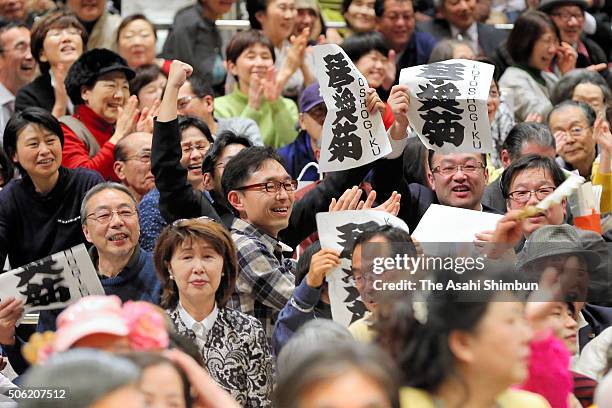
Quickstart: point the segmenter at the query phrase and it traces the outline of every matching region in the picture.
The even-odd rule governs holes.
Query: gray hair
[[[612,93],[606,81],[598,73],[585,69],[574,69],[561,77],[551,92],[550,100],[554,106],[566,100],[571,100],[575,89],[580,84],[592,84],[599,87],[603,93],[605,106],[608,107],[612,104]]]
[[[28,388],[41,389],[54,389],[58,391],[65,390],[65,399],[25,399],[19,401],[19,407],[28,408],[56,407],[58,408],[67,406],[78,407],[88,407],[115,390],[138,382],[142,371],[133,363],[124,358],[98,350],[90,349],[74,349],[55,355],[44,364],[32,367],[24,376],[23,386]]]
[[[82,201],[80,209],[80,216],[82,225],[86,224],[87,216],[87,205],[89,200],[95,195],[105,190],[116,190],[127,194],[130,198],[137,212],[138,210],[138,204],[135,198],[128,188],[121,184],[114,182],[104,182],[94,186],[87,192]]]
[[[448,38],[450,39],[445,39],[438,42],[433,49],[428,60],[428,64],[444,61],[448,60],[453,58],[453,52],[456,47],[460,45],[464,45],[471,49],[475,56],[477,54],[474,50],[471,44],[465,41],[461,41],[457,39]]]
[[[294,367],[298,365],[312,353],[317,353],[322,346],[327,347],[331,344],[350,342],[355,341],[347,328],[332,320],[326,319],[316,319],[307,322],[295,333],[282,349],[277,357],[276,368],[278,374],[289,371]]]
[[[300,357],[299,363],[278,372],[278,380],[273,400],[274,406],[286,408],[299,408],[304,391],[318,384],[324,383],[348,373],[358,371],[363,375],[372,379],[383,391],[388,401],[392,407],[398,407],[398,387],[396,371],[389,357],[376,346],[371,344],[358,343],[353,341],[328,342],[335,337],[324,331],[318,331],[318,338],[310,338],[309,352]],[[318,344],[318,348],[312,347],[312,343]]]
[[[550,125],[550,119],[553,113],[557,111],[565,109],[569,107],[575,107],[580,108],[589,127],[591,127],[594,125],[596,118],[596,112],[587,103],[570,100],[565,100],[554,107],[550,113],[548,114],[547,121]]]

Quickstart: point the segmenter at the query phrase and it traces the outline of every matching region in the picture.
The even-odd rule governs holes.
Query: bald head
[[[151,154],[152,134],[143,132],[135,132],[124,137],[115,145],[114,154],[115,159],[114,170],[121,183],[125,185],[134,195],[138,201],[149,191],[154,187],[155,181],[151,171]]]

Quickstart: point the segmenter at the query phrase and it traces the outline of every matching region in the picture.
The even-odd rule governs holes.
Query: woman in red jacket
[[[128,81],[134,77],[134,71],[128,67],[124,59],[110,50],[102,49],[94,49],[83,54],[71,67],[65,80],[66,90],[75,108],[73,116],[61,118],[65,141],[63,149],[63,166],[70,168],[83,167],[95,170],[101,174],[104,179],[112,179],[116,177],[113,170],[115,144],[122,138],[134,130],[138,116],[136,96],[130,97]]]

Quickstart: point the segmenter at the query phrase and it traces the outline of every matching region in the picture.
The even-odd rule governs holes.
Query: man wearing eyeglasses
[[[151,254],[141,249],[138,243],[140,231],[136,200],[126,186],[112,182],[105,182],[92,187],[83,198],[80,208],[82,229],[86,240],[93,245],[88,251],[106,295],[117,295],[124,302],[130,300],[141,300],[158,304],[161,292],[161,287],[156,275]],[[38,331],[55,330],[55,320],[61,310],[40,312]]]
[[[586,37],[583,32],[585,21],[585,11],[588,7],[587,1],[583,0],[543,0],[540,4],[538,8],[549,15],[559,30],[561,40],[571,45],[577,52],[576,68],[585,68],[599,64],[606,64],[600,66],[598,69],[612,87],[612,79],[609,70],[607,66],[609,61],[605,51],[594,41]]]
[[[443,154],[428,150],[428,167],[427,172],[428,186],[415,183],[408,184],[403,181],[399,182],[397,177],[389,177],[389,175],[403,175],[402,156],[398,159],[377,161],[372,184],[378,194],[379,200],[384,200],[395,190],[401,194],[401,204],[398,216],[406,222],[411,232],[415,230],[421,219],[431,204],[440,204],[449,206],[493,213],[500,213],[496,210],[481,203],[488,180],[488,171],[485,165],[487,156],[477,153]]]
[[[128,300],[145,300],[157,304],[159,300],[160,289],[159,282],[155,274],[151,254],[141,249],[138,243],[140,232],[139,219],[136,200],[127,188],[121,184],[106,182],[98,185],[89,190],[83,200],[81,207],[81,219],[83,232],[87,241],[94,245],[89,252],[107,295],[114,294],[120,297],[124,302]]]
[[[506,198],[508,213],[498,221],[492,240],[497,245],[518,249],[518,258],[529,257],[526,241],[538,239],[534,232],[546,225],[563,225],[567,206],[565,198],[558,204],[554,204],[543,213],[524,219],[517,218],[521,210],[528,206],[535,206],[554,191],[566,178],[564,172],[552,158],[529,154],[511,163],[502,175],[501,183],[502,195]],[[582,230],[572,226],[571,228],[578,236],[581,250],[586,249],[596,251],[603,262],[589,272],[589,294],[586,299],[576,299],[576,309],[579,313],[579,343],[581,348],[588,342],[612,323],[612,309],[583,302],[587,300],[599,304],[610,305],[610,293],[612,286],[609,278],[612,265],[609,261],[612,256],[602,237],[595,232]]]
[[[36,62],[33,58],[30,49],[30,32],[25,26],[15,23],[10,23],[0,27],[0,144],[2,143],[4,130],[8,121],[15,111],[15,97],[19,89],[29,83],[34,77],[36,70]]]
[[[240,151],[226,165],[221,182],[228,201],[237,217],[231,225],[231,233],[237,249],[239,271],[235,292],[230,300],[228,306],[254,316],[261,321],[270,341],[276,316],[289,300],[294,290],[295,263],[289,257],[293,250],[278,239],[279,232],[288,226],[295,199],[296,181],[291,178],[281,163],[280,157],[271,148],[257,147],[250,147]]]
[[[139,203],[145,194],[155,187],[155,179],[151,171],[151,154],[152,134],[144,132],[135,132],[121,139],[114,147],[114,155],[115,161],[113,167],[114,171],[121,183],[127,187]]]
[[[577,170],[579,174],[597,185],[602,185],[603,189],[601,200],[601,213],[612,212],[612,134],[600,118],[596,126],[596,116],[591,107],[584,103],[569,100],[557,105],[549,115],[549,127],[556,140],[557,162],[568,171]]]

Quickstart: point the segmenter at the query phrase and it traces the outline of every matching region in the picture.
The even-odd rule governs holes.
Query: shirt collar
[[[289,246],[274,238],[248,222],[239,218],[235,218],[232,224],[232,229],[241,232],[246,235],[254,237],[262,241],[266,246],[270,252],[293,252],[293,249]]]
[[[195,320],[184,308],[179,300],[178,306],[177,308],[179,316],[184,325],[189,329],[193,331],[196,336],[197,337],[203,340],[205,340],[208,333],[212,328],[218,316],[219,312],[216,302],[215,303],[212,312],[202,320],[200,321]]]
[[[477,42],[478,38],[478,36],[477,23],[475,22],[466,30],[461,30],[451,24],[449,24],[450,26],[451,34],[453,38],[457,38],[458,34],[465,33],[470,37],[470,41],[475,42]]]
[[[7,103],[14,102],[15,100],[15,95],[12,94],[4,85],[5,84],[0,83],[0,105],[6,105]]]

